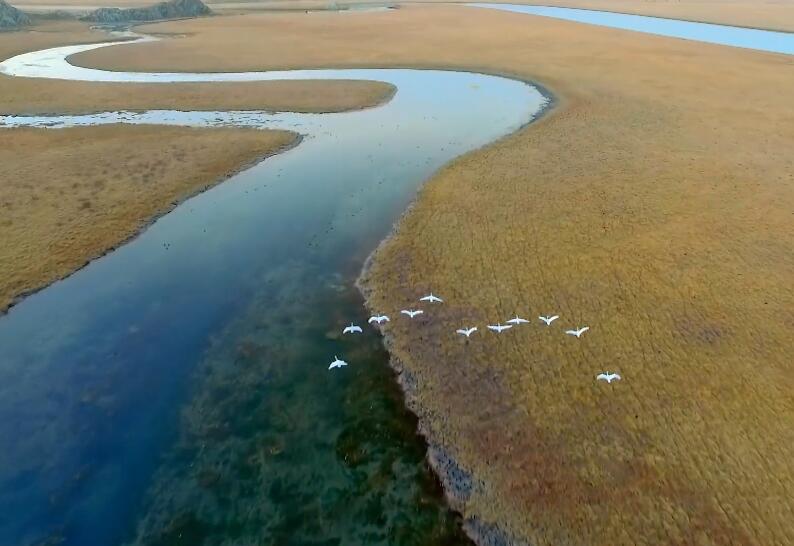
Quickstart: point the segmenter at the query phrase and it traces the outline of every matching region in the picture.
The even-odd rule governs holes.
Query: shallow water
[[[0,117],[0,126],[36,125],[53,127],[112,122],[255,126],[294,129],[306,137],[297,148],[273,158],[182,204],[129,243],[75,274],[24,300],[0,321],[0,544],[31,544],[46,540],[65,545],[102,546],[132,542],[149,545],[252,544],[458,544],[466,541],[424,461],[424,447],[406,410],[376,332],[370,328],[354,339],[340,339],[339,332],[351,320],[364,324],[366,311],[353,283],[365,260],[432,172],[455,156],[488,143],[530,121],[546,102],[536,89],[518,81],[467,73],[401,70],[332,70],[234,75],[158,75],[111,73],[68,67],[63,48],[2,63],[4,71],[36,77],[137,80],[309,77],[382,80],[396,84],[398,92],[388,104],[364,111],[338,114],[300,114],[253,112],[177,112],[105,113],[92,116]],[[351,365],[331,373],[326,369],[335,354]],[[416,297],[433,287],[418,285]],[[381,310],[400,320],[394,309]]]
[[[789,33],[678,20],[582,9],[506,4],[481,4],[477,3],[468,5],[481,8],[487,8],[562,19],[608,27],[717,44],[794,55],[794,33]]]

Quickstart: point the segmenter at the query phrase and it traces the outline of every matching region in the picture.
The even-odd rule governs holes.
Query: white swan
[[[422,310],[401,310],[401,313],[410,317],[410,318],[414,318],[416,316],[424,313],[424,311]]]
[[[505,330],[512,328],[512,325],[502,325],[499,323],[496,325],[488,325],[487,328],[497,333],[501,333],[504,329]]]
[[[334,360],[330,365],[328,369],[340,368],[349,365],[344,361],[339,359],[335,356]]]
[[[377,316],[372,316],[368,319],[368,323],[370,324],[375,323],[380,324],[384,322],[389,322],[390,320],[388,316],[384,315],[375,315]]]
[[[542,321],[548,326],[555,320],[559,318],[558,314],[550,317],[542,316],[537,317]]]
[[[575,336],[578,338],[580,338],[582,334],[589,330],[589,326],[585,326],[580,328],[576,330],[566,330],[565,333],[571,335]]]
[[[506,321],[508,323],[515,325],[526,323],[529,323],[529,320],[527,320],[516,315],[515,317]]]
[[[362,333],[362,328],[352,323],[351,324],[343,329],[343,334],[352,333]]]
[[[471,334],[477,331],[479,329],[476,327],[471,327],[467,329],[460,329],[456,330],[456,333],[463,335],[469,338]]]
[[[601,373],[596,376],[596,380],[603,380],[610,384],[613,381],[622,379],[620,375],[616,373],[611,373],[607,372],[605,373]]]
[[[419,301],[434,303],[435,302],[436,302],[440,303],[444,301],[440,298],[430,293],[429,295],[421,297]]]

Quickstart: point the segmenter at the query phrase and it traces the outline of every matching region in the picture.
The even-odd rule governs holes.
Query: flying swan
[[[419,301],[433,303],[436,302],[440,303],[444,301],[440,298],[430,293],[429,295],[422,297],[421,297]]]
[[[501,333],[504,329],[505,330],[512,328],[512,325],[501,325],[500,323],[496,325],[488,325],[487,328],[497,333]]]
[[[470,335],[478,330],[477,327],[471,327],[467,329],[460,329],[456,330],[456,333],[466,336],[469,339]]]
[[[340,368],[349,365],[344,361],[339,359],[335,356],[334,360],[330,365],[328,369]]]
[[[343,334],[352,333],[362,333],[362,328],[356,325],[354,325],[351,321],[351,324],[343,329]]]
[[[606,372],[607,373],[601,373],[596,376],[596,380],[603,380],[610,383],[615,380],[621,380],[621,376],[619,374]]]
[[[401,310],[401,313],[410,317],[410,318],[414,318],[416,316],[424,313],[424,311],[422,310]]]
[[[585,326],[580,328],[576,330],[566,330],[565,333],[567,334],[577,336],[575,337],[580,338],[582,334],[589,330],[589,326]]]
[[[516,325],[524,323],[529,323],[529,321],[516,315],[515,317],[506,321],[508,323]]]
[[[375,315],[377,316],[372,316],[368,319],[368,323],[372,324],[373,323],[381,324],[381,323],[390,321],[389,317],[385,315]]]
[[[555,320],[559,318],[558,314],[550,317],[542,316],[537,317],[542,321],[548,326]]]

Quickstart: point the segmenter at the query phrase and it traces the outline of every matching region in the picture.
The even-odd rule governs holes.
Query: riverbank
[[[4,166],[4,182],[0,187],[0,204],[3,210],[0,232],[4,247],[0,251],[0,314],[16,300],[70,274],[92,260],[118,247],[182,201],[224,180],[247,166],[297,143],[296,134],[280,131],[268,131],[115,125],[111,126],[55,130],[35,129],[9,129],[0,131],[0,159]],[[23,157],[35,157],[36,161],[22,161]]]
[[[195,52],[215,51],[226,69],[243,70],[308,66],[419,66],[506,74],[543,83],[560,99],[556,110],[528,128],[450,164],[429,181],[394,237],[379,250],[366,281],[374,309],[402,308],[428,289],[447,298],[421,330],[395,320],[386,329],[392,352],[416,386],[415,410],[431,443],[442,446],[473,485],[460,508],[469,521],[504,529],[517,543],[550,544],[788,543],[794,539],[789,491],[794,489],[791,379],[792,240],[794,109],[786,91],[794,84],[789,57],[466,7],[408,7],[387,14],[246,16],[158,25],[154,29],[192,34],[183,40],[81,54],[79,63],[137,70],[218,70],[218,61]],[[547,329],[534,324],[498,336],[485,332],[468,343],[453,334],[456,326],[502,320],[514,314],[561,314],[558,326]],[[597,372],[620,371],[625,380],[609,386],[594,381]],[[562,328],[589,325],[592,329],[580,341],[562,334]],[[257,47],[241,46],[256,32]],[[313,46],[322,35],[324,48]]]

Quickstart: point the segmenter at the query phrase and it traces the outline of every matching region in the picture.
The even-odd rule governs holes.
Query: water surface
[[[368,110],[333,115],[255,112],[109,112],[86,116],[0,117],[0,126],[64,127],[102,123],[167,123],[198,126],[235,125],[292,129],[304,135],[303,143],[182,204],[132,241],[75,274],[24,300],[0,321],[0,544],[102,546],[126,543],[175,546],[276,544],[371,545],[461,544],[466,541],[424,460],[424,447],[404,406],[377,334],[371,327],[353,340],[340,337],[341,328],[352,320],[364,325],[367,316],[353,283],[365,260],[432,172],[454,157],[515,130],[532,119],[547,102],[535,88],[518,81],[475,74],[410,70],[340,70],[223,74],[131,74],[70,67],[64,57],[91,44],[27,54],[0,64],[6,74],[121,81],[208,81],[308,77],[382,80],[399,89],[390,103]],[[351,365],[331,373],[326,368],[336,354]],[[431,286],[416,285],[417,298]],[[397,321],[397,310],[385,309]]]
[[[723,45],[794,55],[794,33],[790,33],[679,20],[592,10],[554,7],[507,4],[494,4],[474,3],[466,5],[482,8],[487,8],[561,19],[621,29]]]

